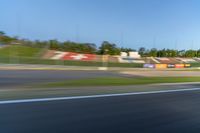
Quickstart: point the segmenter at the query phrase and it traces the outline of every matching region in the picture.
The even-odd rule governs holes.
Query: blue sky
[[[136,49],[143,46],[149,48],[155,47],[159,48],[195,49],[200,48],[200,0],[0,0],[0,30],[5,32],[9,35],[16,36],[33,40],[37,39],[42,40],[53,39],[57,39],[61,41],[67,40],[83,42],[90,42],[95,43],[98,45],[105,40],[118,44],[119,46],[135,48]]]

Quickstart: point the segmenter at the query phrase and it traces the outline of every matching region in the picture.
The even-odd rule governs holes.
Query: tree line
[[[42,48],[46,49],[64,51],[81,53],[94,54],[105,55],[103,54],[114,55],[120,55],[120,52],[124,52],[137,51],[134,49],[130,48],[118,47],[117,44],[108,42],[109,41],[103,41],[99,48],[97,45],[93,43],[80,43],[76,42],[68,41],[61,42],[55,39],[46,41],[35,40],[33,41],[24,39],[20,39],[17,37],[11,37],[5,34],[4,32],[0,31],[0,44],[11,45],[24,45],[38,48]],[[141,56],[144,57],[200,57],[200,49],[198,50],[185,50],[165,49],[155,49],[157,48],[147,49],[141,46],[138,51]]]
[[[141,47],[138,51],[141,56],[144,57],[187,57],[185,58],[189,57],[193,58],[196,57],[200,57],[200,49],[198,50],[191,50],[193,49],[187,50],[183,50],[167,49],[163,49],[159,50],[155,48],[153,48],[149,50],[150,49],[146,49],[143,47]]]

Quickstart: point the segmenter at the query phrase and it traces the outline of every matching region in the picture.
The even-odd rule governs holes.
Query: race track
[[[64,89],[35,89],[31,88],[25,89],[19,87],[22,86],[40,83],[67,80],[72,80],[88,78],[105,77],[128,76],[122,74],[106,71],[72,71],[38,70],[0,70],[0,93],[1,103],[7,99],[17,99],[19,100],[31,96],[30,98],[49,98],[65,96],[65,97],[70,96],[104,94],[119,93],[129,93],[140,90],[147,91],[150,89],[156,91],[165,90],[188,89],[192,89],[187,91],[175,92],[176,91],[158,93],[154,94],[153,93],[134,95],[126,95],[99,97],[67,99],[46,101],[38,100],[34,102],[21,102],[0,104],[0,133],[180,133],[199,133],[200,129],[200,84],[159,85],[123,86],[91,87],[63,88]]]
[[[112,73],[114,72],[98,71],[65,71],[47,70],[0,70],[0,89],[2,88],[19,87],[25,85],[40,83],[49,82],[62,81],[78,79],[90,78],[101,77],[105,77],[120,76],[123,74]]]
[[[74,133],[123,133],[192,133],[199,133],[200,129],[200,91],[190,91],[188,92],[182,92],[168,93],[141,95],[111,97],[83,99],[43,102],[10,104],[0,105],[0,132],[3,133]]]

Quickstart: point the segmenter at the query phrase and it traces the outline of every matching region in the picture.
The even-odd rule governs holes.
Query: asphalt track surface
[[[27,103],[7,104],[0,105],[0,133],[91,133],[141,133],[170,133],[200,133],[200,91],[188,91],[186,92],[178,92],[157,94],[139,95],[96,98],[52,101]],[[33,70],[0,70],[0,89],[18,87],[38,83],[78,79],[87,78],[119,76],[126,76],[110,72],[100,71],[63,71]]]
[[[66,100],[46,102],[25,103],[0,105],[0,133],[200,133],[200,91],[188,91],[186,92],[162,93],[158,94],[138,95],[127,96],[95,98],[70,100]]]
[[[68,80],[81,79],[87,78],[106,77],[119,76],[120,74],[110,72],[106,71],[65,71],[47,70],[0,70],[0,89],[4,87],[8,88],[11,87],[15,87],[24,85],[41,83],[48,82],[64,81]]]

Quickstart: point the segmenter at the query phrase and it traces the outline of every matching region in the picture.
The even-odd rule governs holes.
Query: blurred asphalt
[[[0,89],[3,88],[15,87],[20,86],[39,83],[48,82],[52,82],[68,80],[81,79],[87,78],[106,77],[118,76],[122,76],[123,74],[114,73],[109,71],[87,71],[69,70],[46,70],[0,70]]]
[[[44,102],[0,105],[0,133],[200,133],[200,91],[191,91],[187,92],[164,93],[160,94],[138,95],[130,96],[108,97],[100,98],[82,99]]]
[[[25,103],[0,105],[0,133],[136,133],[193,133],[200,133],[200,91],[188,91],[186,92],[180,92],[156,94],[127,96],[111,97],[84,99],[69,100],[46,102]],[[77,95],[86,93],[86,95],[90,93],[92,94],[99,93],[117,93],[137,91],[150,89],[155,90],[189,88],[199,88],[200,84],[191,84],[156,86],[150,86],[146,88],[145,86],[135,86],[135,88],[131,86],[121,87],[120,86],[116,87],[86,88],[60,89],[59,91],[55,89],[47,90],[16,90],[15,88],[25,85],[47,82],[87,78],[119,76],[128,76],[107,71],[73,71],[68,70],[64,71],[48,70],[0,70],[0,96],[4,98],[8,97],[12,98],[16,95],[27,97],[29,94],[40,97],[48,96],[51,94],[60,96]],[[13,88],[5,92],[5,88]]]

